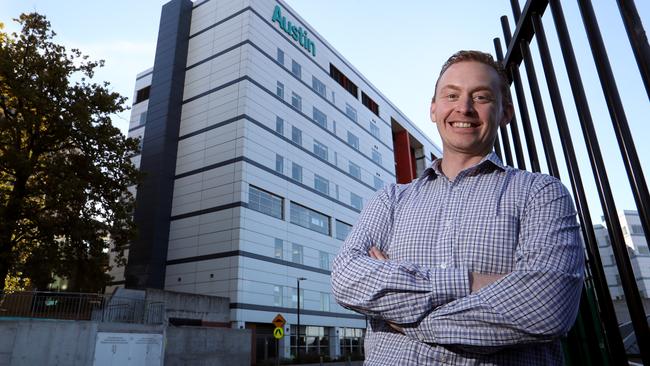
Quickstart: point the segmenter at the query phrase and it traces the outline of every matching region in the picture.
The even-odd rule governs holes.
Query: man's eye
[[[449,101],[457,101],[459,97],[458,96],[457,94],[449,93],[451,94],[448,94],[444,97]]]
[[[475,103],[483,104],[488,103],[493,101],[493,99],[491,96],[482,94],[477,94],[479,95],[474,95],[472,98]]]

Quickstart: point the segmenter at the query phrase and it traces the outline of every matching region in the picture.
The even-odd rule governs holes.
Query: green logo
[[[302,29],[301,27],[297,27],[289,21],[286,20],[286,17],[282,16],[280,6],[276,4],[272,18],[272,22],[277,22],[282,30],[283,30],[296,41],[305,49],[309,52],[315,57],[315,45],[313,41],[308,37],[307,31]]]

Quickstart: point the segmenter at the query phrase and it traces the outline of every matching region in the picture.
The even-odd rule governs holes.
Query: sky
[[[499,17],[507,15],[512,32],[515,27],[509,0],[404,1],[370,0],[285,0],[291,7],[413,122],[440,147],[441,142],[433,124],[429,121],[429,105],[439,68],[449,56],[459,49],[476,49],[494,53],[493,38],[504,39]],[[57,35],[56,41],[70,48],[78,48],[93,59],[105,59],[105,68],[96,72],[96,80],[109,81],[112,89],[132,99],[135,75],[153,65],[155,47],[161,8],[166,1],[156,0],[59,0],[0,0],[0,22],[5,23],[5,31],[17,31],[19,27],[11,20],[23,12],[36,11],[46,15]],[[639,157],[647,180],[650,173],[650,129],[647,125],[650,114],[650,104],[614,0],[596,0],[594,7]],[[587,40],[576,1],[562,1],[585,89],[618,209],[635,209],[634,202]],[[602,213],[565,70],[550,10],[542,17],[546,32],[584,182],[593,221],[599,222]],[[546,113],[563,181],[569,185],[558,134],[535,40],[531,47],[546,109]],[[650,31],[650,1],[639,0],[636,5],[646,32]],[[541,144],[529,90],[525,91],[538,148]],[[127,133],[129,111],[113,117],[114,124]],[[548,172],[542,150],[539,154],[543,172]],[[521,73],[527,90],[525,73],[522,66]]]

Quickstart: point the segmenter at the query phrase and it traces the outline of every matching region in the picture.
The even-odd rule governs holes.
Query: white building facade
[[[275,344],[269,343],[274,326],[270,323],[277,313],[284,315],[287,336],[280,341],[280,358],[295,355],[299,303],[301,354],[338,356],[362,353],[364,317],[336,305],[330,291],[330,264],[369,197],[386,183],[410,181],[424,170],[441,151],[312,28],[282,1],[260,0],[209,0],[205,1],[173,0],[163,7],[154,67],[138,75],[128,136],[142,138],[142,153],[134,161],[146,174],[144,182],[138,187],[136,217],[140,238],[129,247],[127,270],[116,270],[114,285],[136,288],[152,287],[175,291],[230,297],[232,326],[254,329],[254,359],[261,360],[275,356]]]

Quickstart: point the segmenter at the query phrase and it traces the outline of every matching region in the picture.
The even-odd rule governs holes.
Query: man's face
[[[513,111],[511,103],[504,106],[503,96],[500,90],[500,78],[496,71],[488,65],[474,61],[461,61],[450,66],[439,79],[435,99],[431,105],[431,118],[437,125],[438,130],[443,142],[443,153],[447,156],[451,154],[459,154],[472,157],[477,156],[484,156],[492,150],[499,125],[507,124],[512,116]]]

